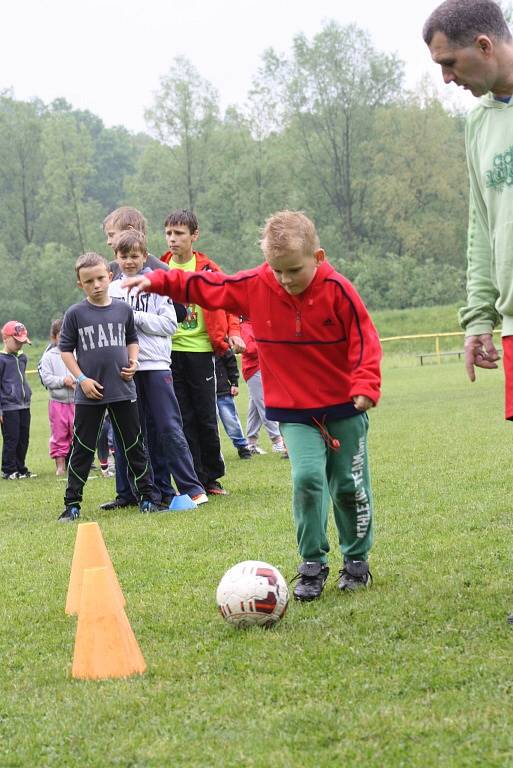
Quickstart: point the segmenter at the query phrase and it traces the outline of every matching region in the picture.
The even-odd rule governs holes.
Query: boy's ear
[[[198,240],[199,236],[199,228],[192,233],[191,238],[193,242]]]
[[[112,282],[113,276],[113,272],[109,270],[108,274],[109,276],[109,282]]]
[[[80,279],[77,279],[76,283],[79,288],[82,288],[82,284]]]
[[[317,266],[325,260],[325,253],[324,249],[320,248],[314,252],[314,257]]]

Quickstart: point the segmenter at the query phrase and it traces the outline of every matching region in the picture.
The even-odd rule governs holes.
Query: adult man
[[[503,320],[504,367],[506,380],[506,419],[513,419],[513,121],[513,39],[499,6],[491,0],[446,0],[431,15],[425,23],[423,35],[434,61],[441,65],[444,83],[452,82],[482,99],[468,117],[466,128],[466,146],[470,180],[469,222],[467,256],[468,262],[467,305],[460,310],[460,322],[466,332],[465,349],[465,363],[470,380],[475,381],[475,367],[496,368],[498,355],[492,340],[492,329]]]
[[[475,366],[483,368],[497,368],[498,355],[492,339],[492,329],[502,321],[502,339],[505,379],[505,418],[513,421],[513,86],[513,39],[500,8],[493,0],[447,0],[435,9],[424,25],[423,36],[434,61],[441,66],[443,79],[446,84],[453,82],[481,99],[469,115],[466,124],[466,147],[470,185],[468,241],[467,305],[460,310],[460,322],[466,333],[465,346],[465,364],[470,380],[475,381]]]

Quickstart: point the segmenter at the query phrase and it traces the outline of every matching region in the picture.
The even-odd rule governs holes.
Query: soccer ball
[[[217,589],[216,597],[219,610],[224,619],[230,624],[239,628],[257,625],[268,627],[278,622],[285,613],[288,603],[288,587],[285,580],[277,568],[265,562],[251,560],[238,563],[227,571],[222,578]]]

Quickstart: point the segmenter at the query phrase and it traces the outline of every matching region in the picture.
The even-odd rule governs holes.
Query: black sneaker
[[[137,506],[138,502],[135,500],[127,500],[115,498],[114,500],[100,505],[99,509],[106,510],[114,510],[120,508],[124,508],[130,506]]]
[[[80,517],[80,508],[76,505],[68,505],[58,519],[58,522],[72,522],[76,520]]]
[[[246,459],[244,460],[251,459],[252,457],[252,451],[250,451],[249,447],[245,447],[243,446],[238,448],[238,454],[241,459]]]
[[[337,585],[339,589],[343,591],[348,590],[354,591],[363,588],[369,587],[372,582],[372,576],[369,570],[367,561],[357,560],[345,560],[343,569],[339,571],[340,576]]]
[[[9,472],[5,472],[3,473],[2,474],[2,479],[7,480],[17,480],[19,477],[18,472],[8,473]]]
[[[162,511],[164,511],[165,507],[160,507],[156,504],[150,500],[142,500],[139,504],[139,509],[141,513],[152,513]]]
[[[311,601],[319,598],[323,590],[324,586],[329,574],[329,566],[324,563],[304,561],[298,566],[298,573],[295,578],[298,582],[293,591],[294,599],[302,601]]]
[[[18,472],[18,479],[27,479],[36,478],[37,474],[33,473],[29,470],[28,469],[24,472]]]
[[[224,488],[220,482],[216,480],[212,480],[214,481],[209,481],[206,485],[205,490],[207,494],[212,495],[228,495],[228,491]]]

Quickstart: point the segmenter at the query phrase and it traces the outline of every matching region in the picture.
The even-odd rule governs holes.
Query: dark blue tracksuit
[[[24,474],[28,471],[25,462],[29,443],[31,390],[26,379],[25,373],[28,359],[24,353],[16,354],[4,352],[0,352],[0,413],[2,417],[1,431],[3,439],[2,458],[2,473],[8,475],[15,473]]]

